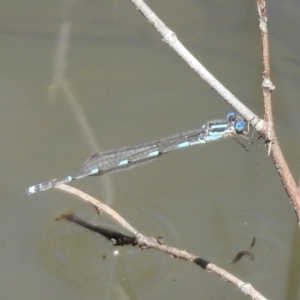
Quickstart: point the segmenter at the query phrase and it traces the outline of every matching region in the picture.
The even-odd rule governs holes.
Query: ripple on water
[[[285,239],[285,235],[280,233],[280,222],[276,219],[269,216],[251,213],[244,213],[239,215],[228,223],[228,235],[217,244],[214,251],[214,262],[218,263],[224,268],[243,277],[248,279],[255,278],[256,281],[261,278],[266,279],[273,276],[278,276],[278,272],[282,272],[284,262],[283,255],[290,253],[289,245]],[[230,262],[239,251],[248,250],[251,244],[253,237],[257,238],[255,244],[251,250],[254,256],[254,263],[252,264],[248,256],[245,256],[235,264],[230,264]]]
[[[50,224],[45,233],[42,247],[44,258],[50,269],[66,280],[87,289],[97,292],[108,286],[126,286],[143,291],[157,283],[176,269],[174,262],[169,256],[158,251],[149,249],[141,250],[136,247],[129,246],[119,247],[113,247],[111,243],[97,234],[87,230],[73,223],[62,220]],[[167,219],[165,215],[160,212],[147,207],[131,209],[128,206],[128,211],[125,211],[124,215],[134,218],[134,225],[143,227],[147,229],[147,234],[151,233],[163,236],[168,244],[173,245],[178,244],[179,237],[171,220]],[[107,228],[112,228],[113,222],[104,217],[93,216],[92,219],[82,218],[94,224],[100,224]]]

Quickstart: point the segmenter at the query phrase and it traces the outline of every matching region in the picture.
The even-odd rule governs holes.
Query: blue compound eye
[[[242,120],[238,120],[240,121],[237,121],[235,125],[235,129],[237,133],[242,133],[244,131],[245,127],[245,122]]]
[[[233,125],[234,122],[235,124],[236,118],[236,114],[233,112],[229,112],[227,115],[227,121],[229,125]]]

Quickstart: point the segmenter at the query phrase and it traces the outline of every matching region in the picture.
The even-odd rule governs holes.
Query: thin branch
[[[261,33],[262,38],[263,58],[263,80],[262,87],[264,99],[265,115],[265,120],[267,123],[267,127],[266,138],[272,143],[269,143],[269,151],[276,168],[280,176],[282,182],[294,208],[298,219],[298,224],[300,227],[300,198],[299,189],[293,177],[285,160],[281,150],[275,133],[273,121],[272,109],[271,94],[275,87],[274,86],[271,81],[270,71],[269,52],[268,34],[267,25],[267,16],[266,5],[265,0],[257,0],[257,5],[258,9]]]
[[[262,39],[263,69],[263,80],[262,87],[264,99],[265,113],[265,121],[268,122],[268,139],[273,141],[273,137],[270,131],[274,132],[273,127],[273,120],[271,100],[271,94],[275,87],[271,81],[270,71],[269,52],[268,34],[267,27],[267,23],[266,4],[264,0],[257,0],[257,4],[259,16],[259,21]]]
[[[55,188],[65,191],[71,194],[73,194],[79,197],[86,202],[94,206],[99,212],[103,211],[107,213],[108,214],[125,228],[129,231],[134,235],[136,236],[138,233],[129,223],[116,212],[108,206],[94,198],[83,192],[77,189],[67,185],[63,184],[62,184],[58,186],[55,186]]]
[[[77,189],[67,185],[61,184],[61,185],[54,187],[62,190],[79,197],[88,203],[97,208],[97,210],[106,212],[111,217],[134,235],[132,239],[124,234],[95,226],[86,222],[71,214],[61,216],[61,218],[72,221],[93,231],[99,233],[109,239],[110,239],[114,246],[122,246],[126,244],[136,245],[143,249],[153,248],[169,254],[173,257],[190,261],[200,266],[205,270],[209,272],[212,272],[229,282],[237,286],[244,294],[249,295],[252,299],[261,300],[266,300],[266,298],[259,293],[250,283],[244,282],[230,273],[214,264],[211,263],[195,255],[173,247],[162,244],[161,241],[156,238],[146,236],[139,232],[134,228],[121,216],[115,211],[100,201]],[[119,243],[120,240],[125,240],[124,244]],[[116,240],[116,235],[117,237],[117,243]]]
[[[156,29],[163,37],[163,41],[167,43],[173,50],[177,52],[180,57],[205,81],[219,94],[243,117],[250,122],[255,129],[260,132],[265,130],[266,126],[265,122],[256,115],[250,110],[227,89],[193,56],[183,45],[178,39],[175,33],[168,28],[158,17],[145,3],[143,0],[130,0],[136,7],[147,19]]]

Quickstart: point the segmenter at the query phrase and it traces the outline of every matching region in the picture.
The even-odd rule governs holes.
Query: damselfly
[[[32,186],[23,191],[24,194],[31,194],[46,190],[52,187],[88,176],[95,175],[100,175],[123,171],[151,161],[166,153],[176,150],[199,144],[203,144],[237,134],[243,134],[245,127],[245,121],[233,112],[229,112],[227,115],[227,119],[223,121],[214,121],[206,123],[199,129],[183,132],[164,138],[131,147],[122,148],[95,154],[88,158],[84,163],[79,174],[74,176],[70,175],[62,179],[55,179]]]

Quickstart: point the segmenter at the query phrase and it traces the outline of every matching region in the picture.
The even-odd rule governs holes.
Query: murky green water
[[[78,200],[53,189],[27,198],[21,191],[30,185],[78,172],[83,161],[95,152],[136,144],[200,126],[207,121],[224,117],[231,108],[192,71],[162,42],[160,37],[129,1],[31,1],[3,1],[0,14],[0,55],[1,157],[1,195],[0,214],[1,270],[0,291],[1,299],[211,299],[246,299],[236,288],[186,262],[178,261],[154,250],[141,250],[130,247],[117,249],[97,235],[65,221],[56,222],[54,218],[71,211],[92,223],[113,226],[112,222]],[[293,279],[299,277],[298,249],[299,241],[295,215],[264,147],[260,146],[247,153],[231,139],[172,153],[152,163],[127,172],[100,178],[86,178],[73,184],[108,203],[141,232],[154,236],[163,236],[165,243],[194,253],[221,266],[253,285],[269,299],[299,299],[299,287]],[[189,49],[216,77],[257,114],[262,115],[260,36],[255,3],[236,1],[152,1],[147,2]],[[277,86],[273,98],[275,124],[282,147],[295,176],[299,178],[299,57],[300,39],[298,34],[300,5],[296,1],[277,1],[269,2],[269,25],[273,82]],[[256,241],[253,251],[255,258],[253,266],[246,258],[235,265],[228,264],[237,252],[246,249],[255,235]]]

